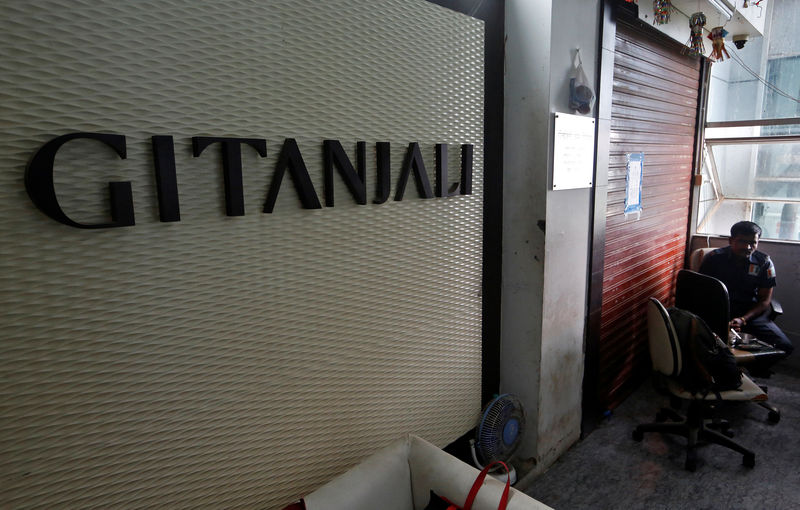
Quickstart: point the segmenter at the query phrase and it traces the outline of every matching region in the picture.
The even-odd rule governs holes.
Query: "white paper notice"
[[[627,214],[635,212],[639,213],[642,209],[641,200],[641,192],[643,168],[644,153],[631,153],[626,155],[626,189],[624,213]]]
[[[555,124],[553,158],[553,177],[552,190],[558,190],[591,187],[593,181],[594,159],[594,142],[595,122],[593,118],[569,114],[555,113]]]

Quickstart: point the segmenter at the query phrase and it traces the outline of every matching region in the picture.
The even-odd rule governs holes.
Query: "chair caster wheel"
[[[781,416],[779,411],[770,411],[768,414],[768,421],[771,423],[778,423],[780,420]]]
[[[632,436],[633,440],[639,442],[643,440],[643,432],[638,429],[638,428],[633,430]]]
[[[743,464],[745,467],[752,468],[755,466],[755,455],[753,454],[748,454],[743,456]]]

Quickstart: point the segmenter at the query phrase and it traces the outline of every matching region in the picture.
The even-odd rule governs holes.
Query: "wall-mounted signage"
[[[591,187],[593,182],[594,158],[594,142],[595,122],[593,118],[561,113],[555,113],[554,145],[553,150],[553,175],[552,190],[558,190]]]
[[[127,158],[125,135],[80,132],[59,136],[44,144],[37,152],[26,169],[25,184],[28,193],[35,205],[50,218],[69,226],[91,229],[130,226],[135,224],[131,182],[109,182],[111,222],[91,224],[78,223],[67,216],[60,206],[56,197],[53,174],[56,152],[67,142],[80,138],[97,140],[113,148],[122,160]],[[460,182],[450,183],[448,176],[448,144],[435,144],[435,189],[431,188],[418,142],[412,142],[407,146],[404,162],[396,186],[394,200],[399,201],[403,199],[408,180],[412,172],[419,196],[426,199],[471,194],[473,144],[461,144],[461,171]],[[220,143],[225,191],[226,215],[241,216],[245,215],[244,204],[241,152],[243,146],[249,146],[262,157],[267,157],[266,139],[225,137],[192,137],[193,157],[200,157],[206,148],[213,144]],[[338,140],[324,140],[322,146],[324,161],[324,198],[326,207],[334,207],[334,174],[337,170],[357,204],[366,205],[366,142],[357,142],[355,168]],[[264,213],[272,213],[284,175],[288,170],[303,208],[318,209],[322,207],[295,139],[287,138],[282,145],[269,190],[262,209]],[[174,145],[172,136],[152,136],[152,142],[160,221],[165,222],[180,221],[180,214]],[[375,146],[376,156],[376,196],[372,203],[383,204],[390,197],[390,142],[377,142]]]

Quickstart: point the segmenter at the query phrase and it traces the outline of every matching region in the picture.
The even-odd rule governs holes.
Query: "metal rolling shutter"
[[[651,368],[647,341],[645,302],[650,295],[671,304],[676,273],[683,265],[690,207],[690,181],[692,172],[700,78],[700,60],[682,54],[680,45],[664,38],[646,34],[640,29],[619,21],[616,33],[611,117],[602,301],[599,347],[599,403],[606,409],[613,409],[638,385]],[[643,210],[638,220],[623,215],[626,181],[626,153],[644,152],[642,199]]]

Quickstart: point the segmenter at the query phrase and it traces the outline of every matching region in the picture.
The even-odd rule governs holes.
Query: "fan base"
[[[509,469],[508,475],[508,479],[510,479],[510,484],[513,485],[517,482],[517,476],[516,469],[510,463],[506,463]],[[507,479],[506,473],[493,471],[488,474],[500,482],[505,483]]]
[[[517,482],[517,475],[516,470],[509,460],[504,462],[508,468],[508,478],[506,477],[506,473],[499,472],[503,468],[498,467],[490,471],[488,474],[494,478],[504,483],[508,479],[510,480],[510,484],[513,485]],[[471,439],[470,441],[471,453],[474,465],[479,469],[483,469],[484,467],[479,461],[476,452],[475,441]]]

